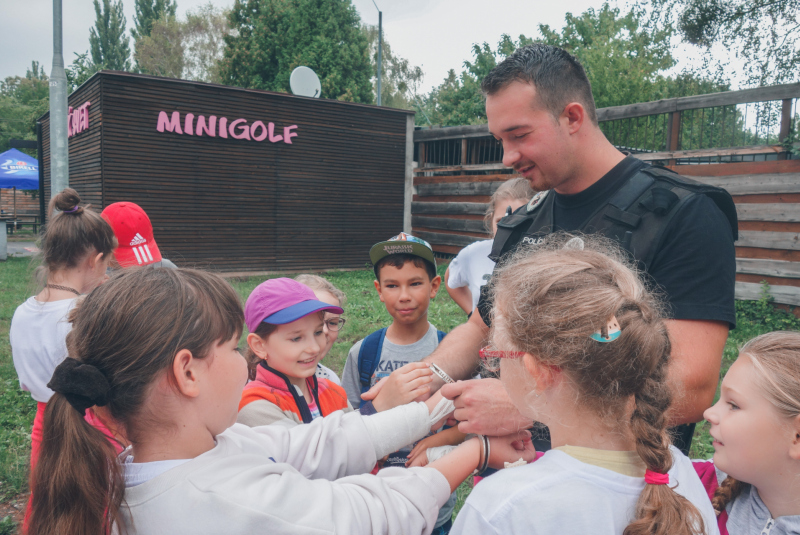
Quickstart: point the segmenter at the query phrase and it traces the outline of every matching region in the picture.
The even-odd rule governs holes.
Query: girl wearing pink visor
[[[288,278],[279,278],[266,281],[255,288],[246,301],[245,320],[248,329],[246,358],[248,362],[251,380],[244,389],[239,407],[238,422],[253,427],[287,420],[296,424],[306,423],[339,410],[352,411],[343,388],[329,380],[316,377],[317,364],[324,356],[326,341],[323,326],[324,312],[343,314],[343,308],[319,301],[308,286]]]

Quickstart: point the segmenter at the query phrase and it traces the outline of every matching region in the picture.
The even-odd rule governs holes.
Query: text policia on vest
[[[212,115],[208,117],[201,115],[196,116],[192,113],[185,113],[183,122],[181,122],[180,112],[174,110],[169,117],[165,111],[160,111],[157,123],[157,131],[162,132],[166,131],[178,134],[238,139],[258,141],[269,140],[272,144],[282,141],[287,144],[292,144],[291,138],[299,136],[293,130],[297,129],[298,125],[284,126],[282,134],[276,134],[275,124],[271,121],[266,124],[260,120],[248,125],[246,119],[241,118],[229,122],[228,118]]]

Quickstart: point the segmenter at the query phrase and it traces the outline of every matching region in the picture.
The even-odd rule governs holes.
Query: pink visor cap
[[[343,314],[343,309],[317,300],[313,290],[300,282],[287,278],[278,278],[264,281],[252,291],[245,304],[245,322],[250,332],[254,332],[262,322],[278,325],[289,323],[315,312],[324,311],[339,314]]]

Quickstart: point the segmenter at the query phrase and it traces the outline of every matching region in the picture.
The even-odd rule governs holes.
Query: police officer
[[[534,44],[519,49],[491,71],[483,81],[489,130],[504,145],[503,163],[528,179],[538,193],[529,203],[501,221],[491,255],[497,259],[521,246],[533,246],[549,233],[557,231],[601,233],[616,240],[630,252],[649,277],[664,293],[670,310],[667,324],[672,344],[671,376],[679,387],[669,418],[674,425],[684,424],[676,443],[687,451],[694,423],[702,420],[702,412],[713,403],[727,332],[735,323],[734,297],[736,214],[730,195],[621,153],[605,137],[599,128],[589,81],[578,60],[558,47]],[[455,416],[462,431],[496,435],[532,425],[511,404],[501,384],[495,378],[446,385],[441,392],[456,402]],[[485,344],[491,320],[491,295],[483,291],[476,313],[449,335],[427,359],[456,379],[468,379],[479,361],[478,350]]]

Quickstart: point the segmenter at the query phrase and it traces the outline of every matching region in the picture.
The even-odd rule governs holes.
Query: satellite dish
[[[292,71],[290,78],[290,84],[291,90],[294,95],[318,98],[321,94],[321,86],[319,78],[311,68],[304,66],[299,66]]]

